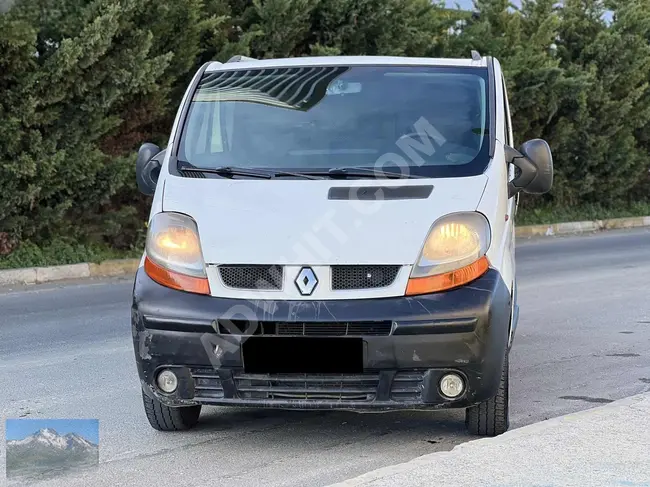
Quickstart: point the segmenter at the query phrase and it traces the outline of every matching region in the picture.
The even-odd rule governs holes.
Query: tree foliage
[[[517,144],[534,137],[546,138],[553,149],[557,176],[552,193],[544,198],[523,199],[524,209],[535,205],[570,206],[582,204],[607,205],[649,199],[650,101],[650,0],[566,0],[560,6],[553,0],[524,0],[517,9],[506,0],[476,0],[474,16],[427,0],[17,0],[9,11],[0,16],[0,253],[8,253],[13,243],[28,239],[34,242],[62,237],[127,247],[138,242],[148,201],[136,193],[134,181],[134,151],[146,139],[164,145],[177,107],[189,80],[200,64],[241,54],[262,58],[337,54],[468,57],[471,49],[497,57],[505,71]]]

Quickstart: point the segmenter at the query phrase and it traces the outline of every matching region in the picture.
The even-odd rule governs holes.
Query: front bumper
[[[176,291],[157,284],[140,268],[136,276],[132,309],[132,326],[135,357],[144,392],[171,406],[203,404],[312,409],[392,409],[466,407],[488,399],[496,394],[508,344],[511,306],[510,295],[499,273],[492,269],[468,286],[446,292],[412,297],[331,301],[253,301],[218,298]],[[329,334],[362,336],[363,345],[363,368],[356,374],[309,373],[275,374],[245,373],[241,345],[253,335],[256,340],[267,340],[270,332],[277,341],[281,326],[284,334],[299,335],[313,332],[324,339]],[[464,378],[467,388],[459,398],[450,401],[440,393],[438,383],[445,372],[456,372]],[[165,394],[156,387],[155,379],[161,368],[172,368],[179,379],[179,388],[172,394]],[[346,336],[324,340],[331,348],[331,361],[337,361],[336,340],[345,340]],[[368,323],[378,324],[365,329],[360,325]]]

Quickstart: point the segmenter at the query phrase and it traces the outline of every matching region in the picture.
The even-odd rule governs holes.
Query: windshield
[[[394,166],[417,175],[432,177],[454,177],[476,175],[483,172],[489,162],[487,68],[376,66],[310,66],[303,67],[222,71],[205,73],[194,95],[181,137],[178,158],[199,168],[234,167],[288,170],[299,172],[322,171],[344,167],[362,167],[389,170]]]

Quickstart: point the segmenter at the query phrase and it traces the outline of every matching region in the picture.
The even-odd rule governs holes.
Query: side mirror
[[[543,194],[548,192],[552,188],[553,180],[553,163],[551,150],[547,142],[541,139],[533,139],[526,142],[520,147],[519,151],[510,147],[506,146],[506,161],[514,165],[519,169],[518,174],[508,185],[509,198],[513,197],[521,191],[532,194]]]
[[[136,164],[136,180],[139,191],[146,195],[152,195],[154,194],[164,155],[164,151],[154,144],[150,143],[145,143],[139,148]]]

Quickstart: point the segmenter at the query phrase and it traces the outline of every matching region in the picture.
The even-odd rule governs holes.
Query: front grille
[[[313,336],[387,336],[391,333],[392,322],[387,321],[381,322],[347,322],[325,323],[277,323],[276,330],[276,335]]]
[[[279,400],[299,400],[303,401],[318,400],[368,402],[376,399],[380,376],[378,372],[352,375],[326,374],[248,374],[241,370],[232,370],[233,382],[239,398],[246,399]],[[424,370],[400,371],[394,376],[390,392],[390,400],[397,402],[421,402],[424,385]],[[195,399],[208,401],[224,398],[224,391],[217,370],[209,368],[191,368],[191,374],[194,380]]]
[[[244,399],[287,400],[300,400],[307,401],[312,400],[349,401],[371,401],[375,399],[379,380],[379,374],[346,375],[316,374],[249,374],[234,372],[234,381],[239,397]]]
[[[422,393],[424,386],[423,381],[424,375],[424,371],[409,371],[407,372],[398,372],[394,377],[390,394],[391,400],[398,402],[408,402],[421,401]]]
[[[280,336],[389,336],[392,329],[392,321],[346,322],[251,322],[244,320],[217,320],[218,328],[220,334]]]
[[[283,273],[283,267],[275,265],[220,265],[219,270],[220,276],[225,286],[232,288],[239,289],[278,290],[282,289]]]
[[[191,374],[194,380],[195,398],[200,399],[219,399],[224,397],[223,387],[220,379],[214,369],[191,369]]]
[[[331,267],[331,284],[333,290],[344,290],[367,289],[380,288],[390,286],[395,280],[399,271],[401,266],[397,265],[336,265]]]

